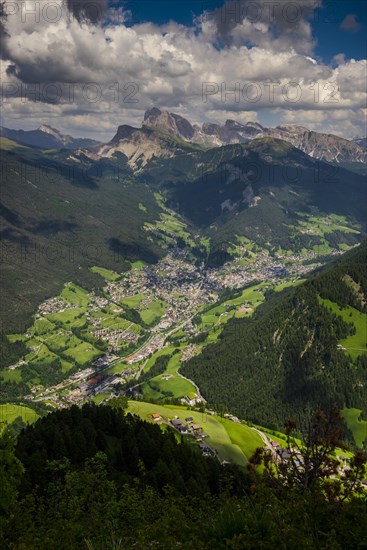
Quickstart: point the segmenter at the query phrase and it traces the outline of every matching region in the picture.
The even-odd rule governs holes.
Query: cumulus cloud
[[[350,109],[342,110],[331,110],[327,112],[306,110],[308,111],[283,111],[281,115],[281,123],[295,124],[307,127],[319,132],[353,138],[365,135],[366,121],[366,109],[360,109],[356,110]],[[343,133],[340,132],[340,128],[343,128]]]
[[[154,106],[181,114],[197,124],[207,121],[224,122],[228,117],[243,121],[258,120],[270,113],[292,118],[298,124],[298,112],[307,123],[306,112],[311,113],[308,122],[312,128],[328,127],[329,119],[340,135],[350,129],[335,113],[346,112],[357,126],[362,121],[350,113],[357,113],[365,104],[365,78],[366,61],[347,60],[341,56],[335,56],[333,67],[314,58],[312,50],[314,41],[309,20],[318,0],[301,0],[297,4],[303,12],[285,12],[286,0],[273,1],[274,10],[270,11],[270,0],[261,0],[259,5],[267,9],[256,22],[254,13],[242,11],[250,6],[250,1],[228,2],[226,12],[205,13],[189,28],[173,22],[160,26],[150,23],[125,26],[124,21],[129,15],[119,9],[113,14],[104,1],[97,2],[104,16],[96,21],[86,17],[86,2],[53,0],[52,4],[60,6],[60,11],[32,13],[35,3],[26,0],[19,3],[19,10],[8,15],[4,22],[5,61],[2,66],[3,117],[9,127],[22,119],[24,128],[47,123],[69,133],[94,136],[98,139],[110,139],[118,124],[140,125],[145,110]],[[243,8],[236,17],[221,20],[235,4]],[[350,130],[351,136],[361,132]]]
[[[360,30],[361,26],[358,22],[357,20],[357,16],[354,14],[348,14],[342,22],[340,26],[343,30],[348,31],[357,32]]]
[[[228,45],[233,44],[240,44],[253,45],[267,48],[271,47],[273,51],[286,51],[290,49],[304,53],[312,51],[314,43],[310,21],[316,8],[321,5],[321,0],[299,0],[295,3],[288,0],[242,0],[230,0],[221,7],[212,11],[206,10],[199,20],[203,23],[203,30],[211,35],[215,34],[218,40]]]

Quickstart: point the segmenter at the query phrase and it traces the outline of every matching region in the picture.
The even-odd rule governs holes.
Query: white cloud
[[[332,110],[325,112],[319,110],[315,111],[290,111],[281,113],[281,119],[282,123],[292,124],[296,124],[301,126],[305,126],[319,132],[338,135],[351,139],[360,136],[365,136],[366,132],[366,109],[359,109],[357,110],[347,109],[341,110]],[[339,131],[342,127],[343,131]]]
[[[7,18],[2,80],[5,97],[3,113],[4,123],[13,127],[23,117],[23,127],[35,127],[41,123],[48,123],[70,133],[94,135],[98,132],[102,139],[109,139],[119,124],[140,125],[145,110],[153,106],[174,111],[198,123],[210,120],[222,122],[231,117],[242,121],[257,120],[261,113],[276,112],[286,121],[302,119],[313,129],[333,128],[340,135],[356,135],[351,125],[361,126],[360,110],[365,104],[365,87],[366,61],[346,60],[342,53],[334,58],[334,66],[325,65],[311,54],[314,42],[309,19],[316,0],[300,0],[298,13],[284,15],[285,0],[274,1],[274,13],[263,11],[260,20],[243,16],[243,10],[237,18],[224,20],[218,11],[201,17],[191,29],[172,22],[161,27],[148,23],[127,27],[123,24],[91,25],[70,16],[61,0],[56,0],[63,9],[59,21],[51,22],[41,17],[37,20],[29,15],[31,1],[26,0],[21,11]],[[39,87],[37,101],[28,101],[33,86]],[[203,99],[203,83],[210,83],[212,92]],[[269,10],[269,0],[261,0],[259,5]],[[55,91],[61,95],[58,103],[52,99]],[[240,0],[240,5],[244,10],[251,3]],[[338,118],[334,113],[344,113],[345,118]],[[226,45],[218,48],[218,38]],[[126,15],[119,10],[120,22]],[[28,16],[24,18],[24,9],[28,9]],[[300,40],[294,40],[295,32]]]

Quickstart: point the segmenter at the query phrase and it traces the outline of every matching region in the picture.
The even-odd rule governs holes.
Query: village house
[[[201,451],[204,457],[205,456],[210,456],[211,454],[211,450],[209,446],[204,443],[200,443],[198,446]]]
[[[187,433],[187,428],[185,424],[179,419],[177,418],[178,419],[173,419],[170,421],[172,426],[176,429],[181,433]]]
[[[188,394],[184,396],[184,400],[188,405],[193,406],[194,406],[202,401],[201,399],[197,394],[193,392],[189,392]]]
[[[192,431],[197,432],[201,430],[201,426],[197,424],[191,424],[191,427]]]

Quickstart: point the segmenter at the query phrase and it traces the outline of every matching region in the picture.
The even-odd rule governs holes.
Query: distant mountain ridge
[[[100,143],[96,140],[85,138],[75,138],[69,135],[64,135],[58,130],[47,125],[41,125],[38,129],[28,131],[11,129],[4,127],[0,127],[0,136],[10,139],[22,144],[37,147],[48,149],[54,148],[59,149],[74,149],[80,147],[94,147]]]
[[[360,137],[358,138],[354,138],[352,141],[360,146],[364,148],[367,148],[367,137]]]
[[[360,162],[367,163],[367,152],[361,145],[365,142],[361,139],[361,144],[334,135],[315,132],[301,126],[291,125],[281,125],[275,128],[266,128],[255,122],[248,121],[245,125],[234,120],[227,120],[223,126],[212,123],[204,123],[201,129],[198,125],[192,126],[184,117],[154,108],[145,113],[143,125],[158,128],[181,139],[207,147],[215,147],[238,143],[244,143],[260,137],[270,137],[285,140],[315,159],[333,162]]]
[[[280,125],[275,128],[267,128],[256,122],[249,121],[244,124],[229,118],[223,125],[207,122],[201,126],[191,123],[180,115],[159,109],[155,107],[146,111],[141,128],[120,124],[114,137],[105,144],[90,139],[76,138],[61,134],[58,130],[44,125],[33,131],[13,130],[4,127],[0,128],[0,135],[23,144],[45,148],[72,149],[76,152],[69,159],[76,162],[82,162],[84,157],[94,160],[113,157],[117,153],[121,153],[127,157],[127,162],[133,170],[144,168],[151,160],[159,158],[169,158],[188,150],[186,145],[209,149],[235,144],[243,144],[258,138],[270,137],[286,141],[316,160],[338,163],[352,163],[367,164],[366,137],[350,140],[334,135],[312,131],[305,127],[296,125]]]

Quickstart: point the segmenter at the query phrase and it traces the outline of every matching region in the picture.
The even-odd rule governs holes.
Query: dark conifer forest
[[[333,466],[327,454],[340,444],[339,433],[324,415],[316,415],[311,438],[305,451],[324,458],[318,464],[313,457],[313,483],[305,485],[290,468],[282,477],[274,475],[274,468],[257,469],[259,457],[255,455],[247,472],[230,465],[223,466],[215,459],[201,456],[196,448],[186,442],[178,442],[171,431],[162,433],[158,427],[123,412],[120,407],[87,405],[49,414],[21,432],[16,443],[7,429],[0,440],[0,477],[2,489],[0,501],[0,542],[3,549],[32,549],[48,548],[53,550],[150,548],[249,549],[282,547],[293,548],[364,548],[367,535],[367,507],[366,494],[352,490],[353,475],[363,475],[365,457],[357,456],[345,485],[324,480],[326,468]]]

